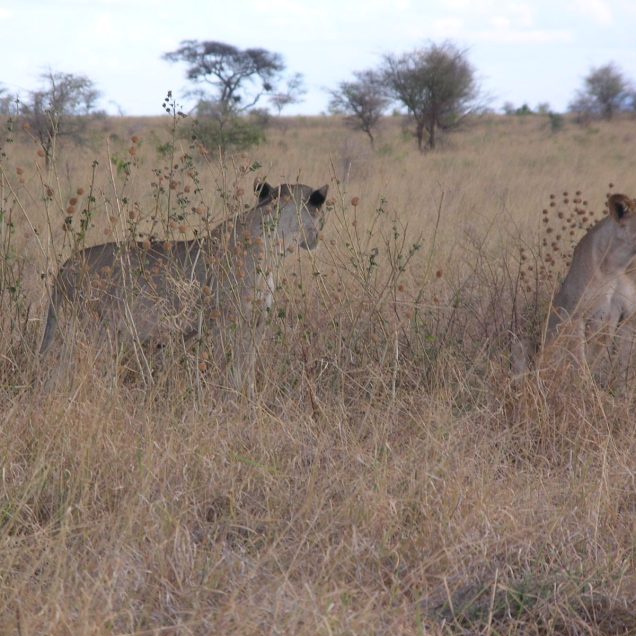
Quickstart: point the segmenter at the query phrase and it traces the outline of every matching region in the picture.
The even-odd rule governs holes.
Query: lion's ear
[[[266,199],[273,197],[275,192],[275,188],[265,181],[261,181],[260,179],[256,178],[254,181],[254,191],[258,198],[260,202],[264,201]]]
[[[325,203],[327,195],[328,189],[328,185],[326,185],[321,188],[313,191],[310,196],[309,203],[316,207],[320,207]]]
[[[636,202],[632,199],[623,194],[617,194],[610,195],[608,202],[609,214],[617,221],[623,220],[625,218],[632,215],[636,212]]]

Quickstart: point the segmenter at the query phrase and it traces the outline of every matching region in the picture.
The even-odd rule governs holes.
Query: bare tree
[[[259,48],[251,48],[243,50],[231,45],[216,41],[183,40],[177,50],[163,54],[163,59],[172,62],[183,62],[187,64],[186,77],[198,84],[207,84],[214,91],[211,96],[204,91],[198,91],[199,98],[215,101],[222,116],[229,116],[246,111],[253,107],[265,93],[271,93],[285,68],[281,55]]]
[[[18,99],[16,95],[9,93],[6,87],[0,85],[0,115],[11,115],[15,110],[18,103]]]
[[[441,44],[432,44],[426,48],[414,50],[401,56],[387,55],[384,59],[384,78],[394,99],[403,105],[414,122],[418,148],[422,151],[425,141],[430,149],[435,148],[438,130],[448,130],[459,125],[462,120],[475,109],[478,92],[474,69],[467,60],[466,52],[457,48],[453,43],[446,42]]]
[[[95,107],[100,94],[92,80],[85,76],[48,70],[40,75],[43,86],[39,89],[31,92],[28,101],[21,103],[21,112],[25,119],[27,129],[36,138],[45,154],[46,165],[48,166],[54,154],[56,140],[61,136],[68,136],[81,140],[88,124],[88,116],[97,114]]]
[[[304,79],[302,73],[295,73],[287,80],[285,89],[275,93],[270,97],[270,101],[277,112],[279,117],[284,108],[292,104],[299,103],[307,92],[304,83]]]
[[[574,99],[569,106],[570,111],[577,113],[579,118],[588,118],[595,115],[610,120],[616,112],[629,108],[630,84],[615,64],[610,63],[598,68],[593,68],[585,78],[583,88],[577,91]]]
[[[347,122],[353,129],[363,131],[369,138],[372,148],[375,142],[373,131],[376,127],[383,113],[391,101],[384,89],[381,76],[377,72],[370,70],[354,72],[355,81],[341,82],[336,90],[330,91],[331,97],[329,104],[329,110],[334,113],[342,113],[347,115]]]

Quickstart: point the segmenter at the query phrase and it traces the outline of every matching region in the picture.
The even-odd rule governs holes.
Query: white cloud
[[[474,0],[451,0],[444,5],[451,9],[445,17],[435,20],[432,24],[434,37],[443,37],[460,38],[490,43],[515,45],[524,44],[568,43],[574,41],[574,34],[568,29],[558,29],[540,28],[536,25],[535,8],[530,3],[512,0],[508,1]],[[459,19],[458,7],[466,5],[466,10],[460,13],[467,19]],[[471,17],[465,17],[468,12]],[[496,11],[490,10],[496,7]]]
[[[118,10],[120,7],[126,9],[138,9],[154,7],[155,11],[157,8],[157,4],[156,0],[134,0],[133,4],[130,0],[84,0],[87,5],[94,9],[101,8],[100,5],[103,5],[103,8],[107,10]]]
[[[453,17],[447,17],[439,19],[433,21],[432,26],[433,35],[437,38],[457,38],[463,33],[463,22],[459,18]]]
[[[535,13],[531,5],[525,2],[511,3],[510,10],[510,14],[515,24],[524,28],[532,28],[535,24]]]
[[[490,23],[495,30],[500,31],[509,31],[511,28],[511,22],[509,18],[502,16],[495,16],[490,19]]]
[[[112,14],[108,13],[102,13],[97,15],[95,20],[93,24],[93,28],[96,35],[103,38],[110,37],[114,34],[114,29],[113,18]]]
[[[11,11],[5,8],[0,8],[0,19],[6,19],[11,18],[13,14],[12,13]]]
[[[246,4],[249,5],[249,9],[245,10],[246,15],[259,14],[280,18],[283,17],[290,20],[301,18],[309,19],[321,15],[322,9],[318,3],[310,4],[298,2],[298,0],[269,0],[267,3],[260,0],[247,0]]]
[[[533,29],[525,30],[496,28],[491,30],[478,31],[473,34],[477,40],[487,42],[501,44],[536,44],[559,43],[568,43],[572,42],[574,38],[572,32],[565,30],[551,30]]]
[[[606,0],[575,0],[572,4],[575,11],[590,18],[599,23],[605,25],[611,25],[614,21],[614,15],[610,3]]]
[[[458,10],[463,12],[468,11],[472,11],[480,13],[485,11],[489,11],[493,6],[493,0],[447,0],[444,4],[445,8],[452,10]]]

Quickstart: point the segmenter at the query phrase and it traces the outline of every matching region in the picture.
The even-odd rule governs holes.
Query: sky
[[[161,54],[176,49],[183,39],[216,40],[244,49],[257,47],[281,54],[289,73],[303,73],[307,93],[302,103],[288,107],[283,114],[319,114],[327,110],[330,89],[336,89],[340,82],[351,80],[354,71],[379,67],[385,54],[400,54],[449,39],[465,51],[490,107],[499,111],[504,103],[536,105],[547,102],[554,111],[563,112],[591,68],[614,62],[630,80],[636,81],[636,0],[0,0],[0,85],[24,97],[39,85],[39,74],[48,70],[87,75],[102,93],[100,107],[111,114],[142,115],[162,114],[161,102],[170,89],[186,110],[192,104],[185,95],[192,86],[185,78],[185,66],[164,61]]]

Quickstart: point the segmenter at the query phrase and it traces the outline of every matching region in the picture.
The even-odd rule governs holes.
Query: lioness
[[[177,331],[187,338],[200,333],[203,327],[212,324],[223,367],[229,371],[229,384],[238,390],[253,392],[256,338],[261,330],[263,311],[271,305],[274,288],[273,276],[284,255],[298,247],[311,250],[316,247],[325,218],[325,203],[328,185],[316,190],[301,184],[284,184],[274,188],[267,183],[255,184],[259,199],[255,207],[232,220],[225,221],[204,238],[186,241],[108,243],[84,249],[65,262],[58,273],[52,289],[45,329],[40,351],[45,353],[55,340],[62,308],[73,309],[83,322],[92,321],[98,332],[113,340],[132,339],[136,342],[160,341],[170,332]]]
[[[629,355],[633,328],[631,318],[636,312],[636,201],[623,194],[613,194],[608,201],[609,215],[588,231],[575,248],[570,268],[552,304],[546,332],[546,350],[557,342],[566,344],[578,363],[591,362],[602,346],[607,343],[618,348],[619,359],[626,360]]]

